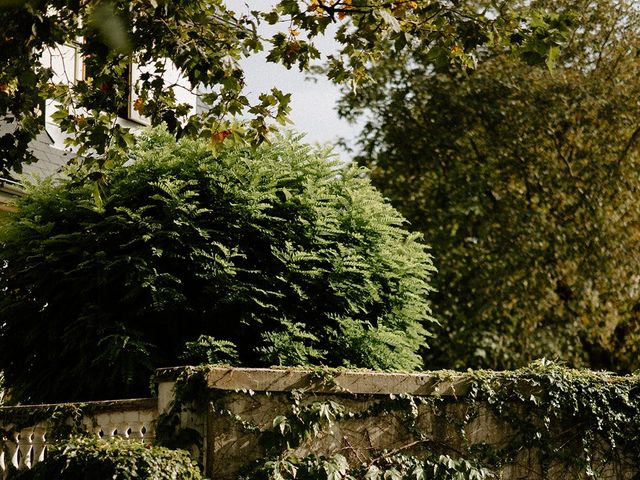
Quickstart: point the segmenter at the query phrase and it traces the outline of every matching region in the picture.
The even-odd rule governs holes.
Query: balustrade
[[[153,443],[155,430],[155,422],[158,415],[156,398],[135,400],[100,402],[87,402],[75,406],[83,412],[87,412],[75,426],[86,432],[92,433],[102,438],[122,437],[132,441],[138,441],[149,445]],[[11,471],[28,469],[45,459],[49,440],[56,433],[52,431],[52,421],[41,421],[33,425],[19,426],[14,423],[0,424],[0,478],[3,480],[7,479]],[[52,411],[61,406],[47,405],[4,407],[0,408],[1,418],[11,418],[13,414],[17,418],[25,418],[30,414],[37,416],[38,412]],[[74,425],[74,420],[69,419],[65,422],[70,427]]]

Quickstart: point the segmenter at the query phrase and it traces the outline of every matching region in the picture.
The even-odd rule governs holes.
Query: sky
[[[336,109],[336,103],[339,98],[339,88],[323,77],[317,76],[312,80],[304,73],[295,68],[288,70],[282,65],[266,62],[266,54],[256,55],[243,61],[242,65],[245,70],[248,97],[254,101],[259,93],[268,92],[272,87],[276,87],[286,93],[292,93],[290,120],[294,121],[290,128],[306,134],[304,141],[311,143],[335,144],[340,136],[352,141],[358,133],[358,127],[350,124],[345,120],[339,118]],[[314,41],[315,45],[324,55],[329,54],[338,49],[330,34]],[[243,13],[249,10],[243,0],[228,0],[227,5],[237,13]],[[254,10],[268,10],[274,3],[270,0],[252,0],[250,7]],[[266,36],[280,28],[264,24],[260,26],[259,32]],[[343,149],[337,149],[336,153],[344,160],[349,160],[348,155]]]

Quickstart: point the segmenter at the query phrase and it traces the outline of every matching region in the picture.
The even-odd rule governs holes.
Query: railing
[[[66,427],[93,433],[102,438],[122,437],[147,444],[153,443],[155,432],[155,424],[158,414],[158,399],[137,399],[131,400],[96,402],[87,402],[79,404],[35,405],[0,408],[0,419],[7,419],[0,424],[0,479],[5,480],[12,470],[27,470],[45,459],[49,439],[56,434],[55,428]],[[62,425],[55,425],[49,418],[53,414],[60,419]]]

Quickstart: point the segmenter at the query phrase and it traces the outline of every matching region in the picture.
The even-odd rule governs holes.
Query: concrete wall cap
[[[466,394],[471,379],[469,374],[451,371],[412,373],[398,373],[384,372],[310,369],[296,368],[281,369],[277,368],[250,368],[210,367],[207,380],[208,387],[213,390],[251,390],[257,392],[284,392],[303,389],[308,392],[325,393],[380,394],[443,395],[457,396]],[[176,367],[156,371],[156,379],[158,383],[175,381],[176,377],[190,367]]]

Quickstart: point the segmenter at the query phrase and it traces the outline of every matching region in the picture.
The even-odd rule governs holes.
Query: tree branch
[[[627,142],[624,148],[618,157],[617,162],[617,168],[620,168],[622,162],[625,158],[629,152],[629,151],[640,135],[640,125],[634,131]]]

